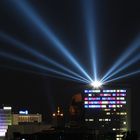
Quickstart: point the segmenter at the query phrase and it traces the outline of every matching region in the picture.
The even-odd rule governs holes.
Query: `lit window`
[[[94,119],[89,119],[89,121],[94,121]]]
[[[120,100],[124,100],[124,97],[120,97]]]
[[[116,140],[123,140],[120,138],[116,138]]]
[[[121,112],[120,115],[126,115],[128,113],[124,112]]]
[[[106,115],[110,115],[110,112],[107,112]]]
[[[88,121],[88,119],[85,119],[85,121]]]
[[[105,108],[106,108],[106,105],[103,105],[100,107]]]
[[[116,108],[116,105],[109,105],[109,108]]]
[[[83,91],[86,93],[88,93],[88,90]]]
[[[84,97],[84,100],[88,100],[87,96],[85,99]]]
[[[108,101],[102,101],[102,104],[108,104]]]
[[[121,134],[117,134],[116,137],[123,137],[123,135]]]
[[[120,101],[121,104],[126,104],[126,101]]]
[[[123,122],[124,125],[126,125],[126,122]]]
[[[120,128],[120,130],[125,131],[127,131],[127,128]]]
[[[88,105],[84,105],[85,108],[89,108],[89,106]]]
[[[84,104],[88,104],[88,101],[85,101]]]
[[[110,111],[110,109],[104,109],[104,111]]]

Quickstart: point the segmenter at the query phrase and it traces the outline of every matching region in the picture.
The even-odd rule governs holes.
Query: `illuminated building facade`
[[[97,130],[102,133],[110,132],[114,132],[117,134],[116,137],[117,140],[121,140],[122,139],[121,137],[123,136],[122,133],[127,131],[130,130],[130,93],[128,89],[91,89],[89,90],[84,90],[84,101],[85,115],[84,120],[86,125],[91,128]]]
[[[11,109],[13,108],[9,107],[3,107],[3,109],[0,109],[0,137],[4,137],[7,131],[8,127],[8,125],[12,125],[12,120]]]
[[[22,123],[36,123],[34,122],[38,123],[41,123],[42,121],[42,115],[37,113],[38,114],[28,114],[28,113],[27,109],[26,111],[20,111],[19,114],[12,114],[12,124],[14,125],[18,125]]]

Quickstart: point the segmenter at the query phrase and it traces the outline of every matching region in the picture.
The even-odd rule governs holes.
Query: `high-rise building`
[[[8,127],[8,125],[11,125],[12,124],[12,120],[11,109],[13,108],[9,107],[3,107],[3,109],[0,109],[0,137],[4,137],[7,131]]]
[[[130,119],[131,110],[130,101],[130,91],[127,89],[118,89],[114,88],[116,89],[90,89],[84,90],[84,101],[85,115],[84,119],[85,123],[88,127],[93,129],[99,132],[100,133],[108,133],[106,132],[116,133],[116,140],[122,140],[123,134],[123,132],[129,131],[131,127],[130,124],[131,124]]]

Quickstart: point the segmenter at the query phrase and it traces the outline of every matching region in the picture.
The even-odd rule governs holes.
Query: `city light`
[[[100,81],[94,81],[90,84],[95,88],[97,88],[101,87],[103,83]]]

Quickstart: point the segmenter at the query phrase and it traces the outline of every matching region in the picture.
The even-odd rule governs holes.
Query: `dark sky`
[[[29,111],[34,112],[40,112],[49,118],[48,114],[55,110],[56,106],[59,105],[67,112],[71,96],[78,91],[79,87],[84,85],[83,84],[55,78],[47,76],[43,76],[23,70],[23,69],[30,70],[37,72],[41,72],[40,70],[32,68],[31,66],[25,65],[9,60],[0,57],[0,73],[1,93],[0,104],[7,104],[13,106],[15,111],[22,108],[29,108]],[[103,75],[105,71],[109,68],[122,53],[137,36],[140,31],[140,13],[139,2],[134,0],[129,2],[120,0],[107,0],[105,1],[99,0],[93,2],[96,9],[96,38],[98,54],[97,53],[98,61],[99,74]],[[27,0],[41,18],[50,28],[56,35],[76,57],[79,62],[90,72],[90,64],[89,51],[87,46],[86,37],[82,7],[82,0]],[[0,31],[4,32],[37,50],[52,58],[58,62],[67,66],[72,70],[77,72],[77,71],[72,64],[67,63],[66,59],[58,50],[54,49],[52,45],[29,19],[17,8],[11,0],[0,0]],[[140,119],[139,121],[140,114],[139,105],[140,91],[139,87],[140,79],[140,75],[137,75],[130,78],[123,79],[116,82],[117,84],[128,85],[132,90],[132,112],[133,128],[140,131]],[[31,56],[25,52],[15,48],[14,45],[0,39],[0,51],[8,52],[26,59],[44,64],[43,62]],[[139,63],[128,70],[134,70],[139,67]],[[18,69],[11,69],[11,67],[15,67]],[[45,65],[49,66],[51,65],[47,64]]]

